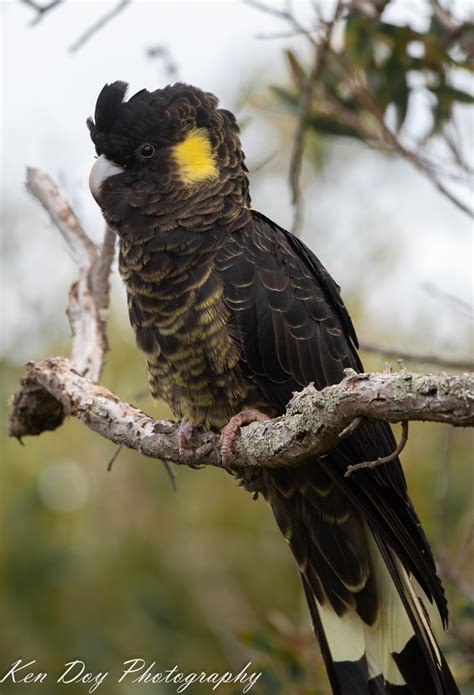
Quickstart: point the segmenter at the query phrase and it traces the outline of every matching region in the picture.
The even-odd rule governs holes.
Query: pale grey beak
[[[124,168],[107,159],[104,155],[98,157],[91,170],[89,178],[89,186],[92,194],[97,203],[99,201],[101,188],[104,181],[108,178],[123,172]]]

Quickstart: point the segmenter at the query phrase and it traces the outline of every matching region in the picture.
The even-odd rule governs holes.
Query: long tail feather
[[[390,549],[386,548],[380,539],[375,540],[368,529],[370,536],[368,540],[372,565],[376,578],[382,611],[373,626],[368,626],[352,608],[340,617],[327,602],[321,604],[316,598],[307,578],[300,572],[301,577],[316,636],[319,642],[334,695],[384,695],[390,693],[398,695],[458,695],[459,691],[432,632],[422,600],[417,594],[406,571]]]
[[[319,642],[334,695],[455,695],[459,692],[434,637],[425,608],[427,593],[410,574],[405,565],[380,530],[369,525],[355,505],[320,467],[308,465],[298,472],[280,469],[268,473],[266,495],[281,531],[287,540],[298,565],[315,632]],[[436,579],[434,564],[426,563]],[[428,544],[420,549],[421,554],[429,552]]]

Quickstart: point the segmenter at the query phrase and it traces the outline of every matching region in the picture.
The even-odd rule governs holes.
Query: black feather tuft
[[[102,131],[108,130],[115,119],[117,114],[117,109],[124,100],[128,86],[127,82],[117,81],[111,84],[106,84],[101,91],[97,100],[95,112],[95,123],[98,129]]]

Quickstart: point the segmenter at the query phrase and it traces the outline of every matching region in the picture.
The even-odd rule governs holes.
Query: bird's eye
[[[150,158],[154,155],[155,151],[155,147],[151,144],[150,143],[146,143],[142,145],[141,145],[139,149],[139,154],[140,152],[141,157],[146,158],[144,159]]]

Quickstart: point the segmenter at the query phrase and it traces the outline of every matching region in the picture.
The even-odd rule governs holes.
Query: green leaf
[[[295,55],[293,51],[287,49],[286,54],[287,59],[290,69],[291,75],[293,79],[294,84],[298,90],[304,90],[306,83],[306,75],[304,70]]]
[[[300,101],[300,96],[292,92],[285,88],[274,85],[270,85],[270,89],[286,106],[290,106],[293,113],[297,112]]]
[[[464,103],[473,104],[474,102],[474,96],[457,88],[453,87],[449,85],[443,85],[441,86],[431,87],[430,91],[434,93],[439,99],[452,100]]]
[[[364,137],[356,130],[344,123],[338,120],[333,117],[320,114],[312,114],[308,119],[308,126],[317,133],[330,136],[342,136],[354,138],[361,141],[365,141]]]

